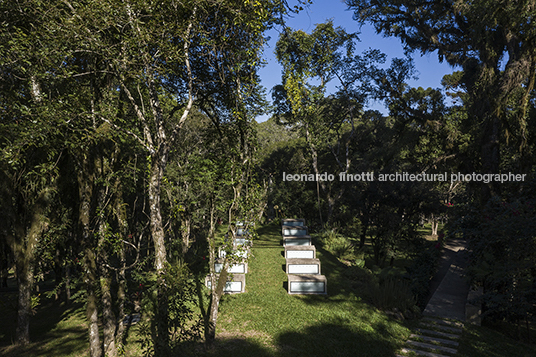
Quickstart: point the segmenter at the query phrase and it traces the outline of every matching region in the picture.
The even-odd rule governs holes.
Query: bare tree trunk
[[[65,286],[66,300],[67,304],[69,304],[71,300],[71,292],[70,288],[71,278],[70,264],[67,264],[65,267]]]
[[[10,241],[15,260],[15,265],[19,292],[18,301],[16,339],[18,345],[25,345],[29,344],[30,340],[29,328],[31,312],[31,294],[34,278],[33,271],[34,265],[35,251],[38,241],[39,236],[45,227],[43,215],[44,205],[43,199],[47,194],[47,190],[42,190],[35,204],[30,209],[32,210],[28,229],[25,228],[26,222],[22,221],[21,217],[16,218],[15,237],[9,236],[7,241]]]
[[[0,240],[0,288],[8,287],[7,283],[9,274],[9,270],[11,263],[11,252],[7,242],[4,242],[4,240]],[[7,224],[4,229],[1,233],[3,236],[7,236]]]
[[[118,283],[117,296],[118,313],[117,318],[118,321],[115,339],[117,348],[123,344],[123,338],[125,327],[124,323],[125,315],[124,309],[126,296],[126,260],[125,245],[123,241],[120,250],[120,267],[116,274]],[[115,211],[121,236],[126,238],[128,229],[127,217],[121,196],[118,194],[115,201]],[[121,182],[119,178],[116,181],[116,192],[120,192]],[[137,254],[139,254],[138,250]]]
[[[438,228],[439,222],[436,220],[432,220],[432,235],[437,236],[438,234]]]
[[[191,218],[190,216],[187,212],[185,216],[181,223],[182,246],[182,251],[183,257],[187,252],[190,244],[191,226]]]
[[[148,198],[150,210],[150,227],[154,245],[155,253],[155,268],[158,273],[163,272],[167,260],[165,242],[165,237],[162,220],[160,196],[161,190],[161,184],[166,163],[166,158],[155,156],[152,165],[148,188]]]
[[[214,341],[218,314],[219,304],[227,279],[227,269],[228,265],[226,259],[218,279],[216,279],[215,264],[216,245],[215,243],[214,202],[212,202],[210,213],[210,228],[207,238],[209,246],[209,268],[211,283],[211,292],[209,305],[207,314],[209,315],[205,319],[205,342],[206,346],[210,346]],[[229,223],[232,219],[232,208],[235,202],[234,201],[229,210]],[[235,201],[237,193],[235,190]]]
[[[62,268],[62,263],[61,256],[59,248],[56,248],[56,250],[54,259],[54,263],[55,283],[56,287],[59,287],[60,287],[63,279]],[[55,293],[55,301],[61,300],[60,299],[62,294],[62,290],[61,288],[57,288],[57,289]]]
[[[94,251],[91,247],[86,247],[85,252],[85,261],[87,298],[86,317],[88,321],[89,342],[90,352],[90,357],[102,357],[102,352],[99,333],[98,318],[98,308],[96,292],[96,267]]]
[[[484,135],[481,155],[482,165],[482,172],[488,174],[498,174],[500,165],[500,134],[501,124],[498,116],[494,115],[493,119],[489,121],[484,129]],[[492,197],[500,194],[500,185],[495,181],[491,181],[487,184],[482,185],[482,204],[484,204]]]
[[[99,249],[99,254],[98,258],[101,269],[99,280],[101,293],[102,313],[103,344],[104,356],[109,357],[117,357],[117,350],[115,342],[116,322],[115,315],[113,311],[113,306],[111,289],[112,281],[111,271],[106,266],[109,260],[108,255],[105,249]],[[104,242],[106,231],[105,221],[102,218],[99,223],[99,241],[98,246],[102,247],[105,243]],[[106,194],[102,188],[99,193],[99,209],[103,209],[105,205]],[[100,172],[101,176],[104,172]]]
[[[29,328],[31,312],[31,293],[33,282],[33,266],[24,261],[16,263],[18,290],[18,303],[17,316],[16,339],[18,345],[25,345],[29,344],[30,340]]]
[[[168,314],[168,307],[167,290],[164,279],[165,267],[167,262],[164,231],[162,221],[160,199],[161,183],[166,162],[164,158],[157,157],[153,165],[149,181],[149,185],[148,189],[149,193],[150,219],[150,227],[154,245],[155,253],[155,268],[158,275],[157,288],[156,314],[154,324],[156,334],[154,343],[155,355],[160,356],[168,356],[170,352]]]
[[[225,263],[221,271],[216,285],[211,285],[216,287],[212,289],[209,311],[209,319],[208,330],[205,330],[205,340],[208,346],[214,342],[216,334],[216,328],[219,309],[219,303],[225,287],[227,280],[227,263]],[[212,283],[214,284],[216,281],[215,276],[216,275],[212,274]]]
[[[123,342],[123,337],[125,329],[124,321],[125,317],[124,306],[125,306],[126,290],[126,278],[125,274],[126,266],[126,261],[125,250],[122,246],[121,253],[121,267],[118,273],[118,290],[117,294],[118,304],[118,325],[116,335],[116,346],[121,346]]]
[[[96,265],[96,259],[91,236],[90,222],[93,191],[93,186],[94,173],[90,166],[89,159],[86,155],[82,160],[78,176],[80,205],[79,212],[79,222],[80,226],[82,243],[84,247],[84,259],[85,281],[87,292],[87,298],[86,315],[88,323],[88,329],[90,352],[90,357],[100,357],[102,353],[99,333],[98,320],[98,312],[96,290],[96,282],[97,278]]]
[[[104,270],[100,280],[102,299],[103,331],[104,353],[105,357],[117,357],[117,351],[115,336],[116,332],[116,319],[113,311],[113,307],[111,290],[112,278],[109,270]]]
[[[317,195],[319,215],[320,221],[323,226],[323,221],[321,211],[319,185],[323,191],[326,191],[326,186],[322,181],[318,180],[319,174],[318,163],[318,159],[317,152],[311,140],[308,126],[306,124],[306,139],[309,145],[312,157],[313,165],[313,169],[316,177],[317,187]],[[327,219],[329,223],[330,218],[329,211]],[[328,198],[328,205],[329,203],[329,196]]]
[[[431,220],[431,225],[432,233],[430,233],[434,236],[437,236],[439,221],[438,223],[438,218],[433,214],[432,213]]]

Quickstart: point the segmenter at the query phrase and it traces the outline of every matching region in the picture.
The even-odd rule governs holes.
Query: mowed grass
[[[246,294],[226,295],[221,302],[218,323],[218,345],[210,355],[220,356],[394,356],[410,334],[410,330],[402,323],[391,319],[362,300],[359,293],[348,288],[342,273],[346,267],[330,254],[317,248],[317,256],[321,261],[322,274],[326,275],[328,295],[288,295],[287,290],[287,279],[280,228],[280,226],[263,226],[258,230],[259,238],[254,241],[246,282]]]
[[[16,321],[16,314],[14,310],[9,308],[3,310],[0,325],[0,356],[11,357],[32,356],[71,357],[89,356],[89,349],[87,324],[85,316],[85,307],[81,304],[74,304],[70,305],[47,302],[36,309],[36,314],[31,318],[30,329],[31,344],[23,347],[14,345]],[[127,344],[124,357],[133,357],[142,355],[137,336],[137,326],[127,327],[125,336]]]
[[[0,356],[62,356],[67,357],[84,356],[89,354],[88,343],[86,342],[87,330],[87,325],[85,322],[84,312],[81,306],[77,305],[70,307],[49,303],[37,308],[36,314],[31,318],[30,331],[31,344],[23,347],[11,345],[15,338],[16,314],[14,309],[6,308],[2,311],[2,321],[0,329]]]

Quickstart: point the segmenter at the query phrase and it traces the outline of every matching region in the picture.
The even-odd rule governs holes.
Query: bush
[[[378,284],[378,279],[369,269],[357,266],[352,266],[343,271],[343,275],[350,280],[360,283],[367,286]]]
[[[166,347],[176,355],[182,355],[192,348],[202,338],[203,330],[203,320],[199,312],[195,278],[186,265],[182,263],[166,265],[165,274],[160,277],[162,285],[159,286],[159,277],[154,273],[141,274],[137,277],[144,288],[142,303],[142,314],[144,318],[139,324],[140,341],[144,356],[153,356],[155,344],[170,344]],[[166,303],[167,317],[167,324],[170,333],[169,338],[163,338],[155,334],[157,321],[156,317],[159,316],[158,307],[157,294],[159,288],[162,295],[161,299]]]
[[[336,229],[330,229],[322,232],[319,237],[320,242],[323,248],[324,249],[332,254],[336,257],[343,260],[353,260],[355,257],[354,250],[354,246],[351,240],[338,233]]]
[[[525,198],[502,201],[496,197],[489,201],[482,210],[473,210],[472,221],[477,223],[473,227],[464,229],[470,238],[469,247],[472,251],[469,273],[475,283],[484,286],[484,293],[482,299],[486,311],[484,315],[496,320],[504,320],[517,323],[534,321],[536,314],[536,289],[534,283],[536,276],[535,262],[536,258],[536,199]]]
[[[408,283],[404,280],[390,277],[383,281],[372,285],[368,293],[371,303],[378,308],[384,310],[391,310],[396,309],[402,312],[412,311],[416,303],[414,296]]]
[[[379,270],[375,273],[366,268],[355,266],[351,266],[344,271],[343,275],[348,279],[353,281],[353,288],[360,291],[365,299],[380,310],[393,310],[401,312],[406,316],[414,316],[416,301],[410,287],[409,282],[405,281],[401,276],[401,272],[395,268],[388,268]]]
[[[431,246],[422,250],[416,257],[412,265],[406,269],[407,273],[406,277],[410,282],[409,286],[416,299],[416,303],[422,310],[425,307],[430,290],[430,281],[437,271],[438,265],[438,260],[440,256],[440,249]]]

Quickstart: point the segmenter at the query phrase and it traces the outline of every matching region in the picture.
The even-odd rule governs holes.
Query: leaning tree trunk
[[[438,217],[436,217],[433,213],[431,217],[431,222],[432,236],[437,236],[438,227],[439,223],[438,221]]]
[[[228,264],[226,258],[218,279],[216,279],[215,265],[216,259],[215,225],[214,222],[214,202],[212,202],[210,213],[210,227],[207,239],[209,247],[209,267],[211,286],[211,294],[207,314],[204,318],[205,324],[205,343],[207,348],[209,346],[215,341],[217,318],[218,318],[219,304],[227,279],[227,272]],[[229,222],[232,222],[231,211],[236,199],[237,192],[235,190],[235,199],[229,210]],[[201,310],[203,311],[202,305]]]
[[[224,289],[227,281],[227,264],[224,264],[218,279],[216,280],[214,274],[211,274],[212,284],[217,287],[212,289],[209,309],[208,313],[209,313],[208,323],[207,325],[208,329],[205,329],[205,340],[207,345],[211,345],[215,341],[217,321],[218,317],[219,307],[219,303],[223,294]]]

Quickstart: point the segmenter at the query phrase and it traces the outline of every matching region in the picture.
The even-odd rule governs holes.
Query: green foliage
[[[399,38],[408,51],[418,51],[422,54],[437,53],[440,61],[445,60],[453,66],[461,66],[464,70],[446,77],[444,82],[451,96],[462,101],[464,107],[461,111],[473,119],[463,124],[465,133],[472,136],[474,140],[466,142],[470,146],[463,164],[468,168],[478,167],[485,173],[499,173],[501,165],[500,155],[506,146],[510,154],[517,153],[509,159],[518,161],[524,150],[531,145],[527,135],[533,108],[536,60],[533,19],[535,10],[533,0],[512,2],[504,1],[492,2],[488,0],[468,1],[410,2],[401,7],[398,0],[371,0],[367,1],[347,0],[346,2],[360,23],[371,22],[378,33]],[[501,186],[490,182],[481,192],[482,204],[486,203],[491,196],[500,195]],[[530,157],[522,157],[523,162],[531,161]],[[495,7],[498,11],[489,11],[489,7]]]
[[[368,286],[379,285],[379,280],[377,276],[371,270],[367,268],[363,266],[359,266],[357,265],[351,266],[344,270],[343,275],[347,278],[359,284],[355,285],[358,289],[362,287],[367,288]]]
[[[497,198],[491,199],[482,211],[474,210],[468,218],[477,224],[465,229],[465,233],[470,237],[469,244],[472,254],[470,273],[475,283],[484,286],[484,294],[482,298],[486,308],[484,315],[494,319],[503,319],[514,322],[522,321],[526,319],[532,320],[536,312],[534,308],[536,271],[533,264],[536,259],[536,201],[532,198],[527,197],[503,202]]]
[[[400,311],[404,316],[412,318],[417,310],[415,295],[410,285],[410,281],[403,275],[401,270],[390,267],[373,271],[363,266],[350,266],[342,274],[352,282],[352,286],[354,290],[362,292],[367,301],[377,308],[385,311],[390,310]]]
[[[268,206],[267,204],[266,215],[270,218],[284,218],[292,216],[303,218],[307,220],[309,226],[317,220],[317,200],[315,195],[316,185],[312,182],[283,181],[282,172],[295,173],[310,173],[310,159],[307,151],[306,142],[302,139],[293,139],[289,141],[277,143],[271,146],[259,164],[259,169],[260,174],[267,176],[270,181],[267,197]]]
[[[182,350],[191,348],[190,344],[201,339],[203,324],[202,319],[198,312],[196,287],[194,277],[190,272],[187,266],[181,263],[174,265],[168,265],[162,278],[164,286],[163,295],[157,295],[157,289],[162,293],[161,285],[159,285],[159,279],[155,274],[151,273],[140,275],[137,280],[143,287],[143,293],[142,304],[144,320],[140,323],[139,332],[142,340],[141,344],[145,356],[152,356],[154,352],[154,345],[156,337],[155,317],[158,313],[156,309],[156,300],[162,298],[167,300],[168,312],[168,325],[170,329],[170,340],[172,353],[180,354]]]
[[[32,315],[35,315],[37,307],[41,304],[41,294],[32,294],[31,298],[31,305],[30,303]]]
[[[263,157],[269,153],[272,146],[274,146],[281,142],[285,143],[293,139],[297,138],[297,133],[286,127],[278,124],[276,117],[272,117],[267,120],[261,123],[257,124],[257,138],[260,151],[259,156]]]
[[[339,259],[344,260],[353,260],[355,257],[354,250],[355,248],[354,241],[338,233],[338,229],[333,228],[331,229],[327,229],[317,235],[316,236],[322,246],[322,248],[328,251],[332,254]]]
[[[440,249],[424,242],[419,246],[417,246],[418,253],[414,259],[412,265],[406,268],[407,272],[406,278],[410,281],[409,286],[416,299],[416,303],[421,309],[425,309],[426,300],[430,293],[430,281],[437,271],[440,254]]]
[[[395,278],[389,278],[381,280],[378,284],[372,285],[369,289],[369,298],[373,305],[382,310],[388,310],[397,309],[403,313],[409,311],[413,311],[416,302],[412,291],[410,288],[409,283],[403,280]]]

